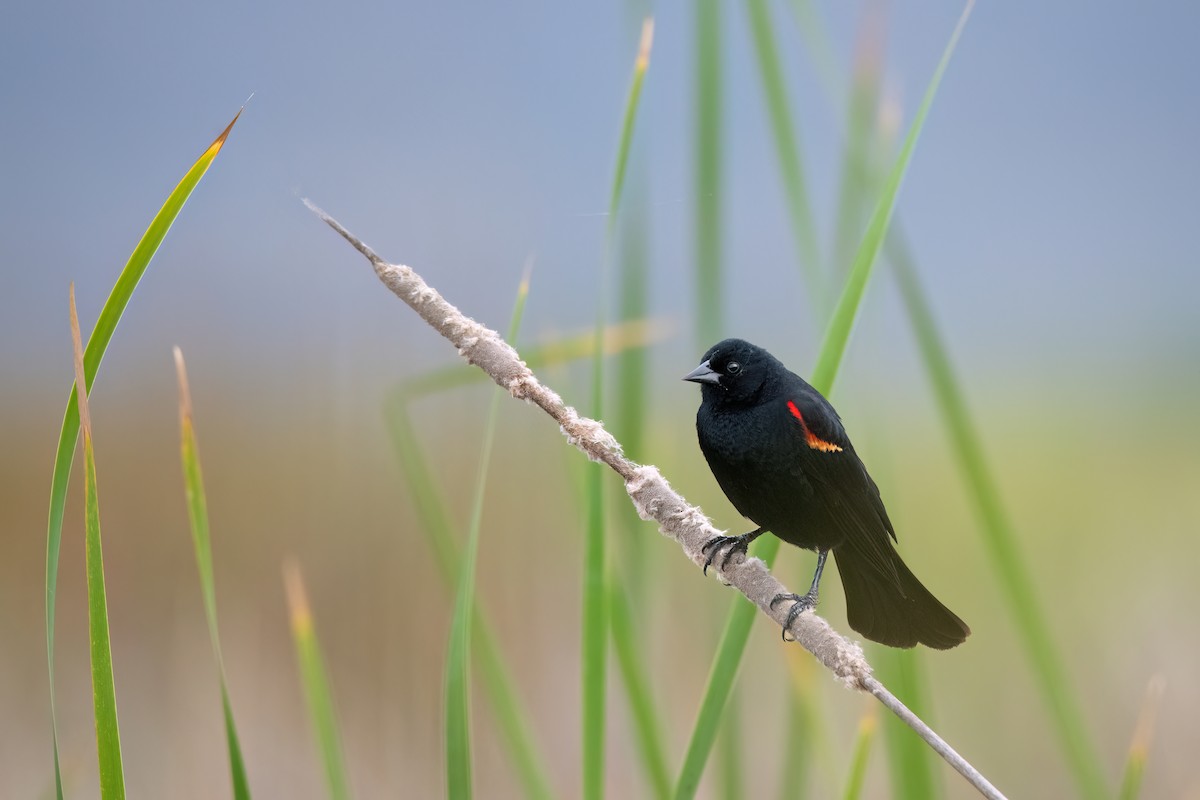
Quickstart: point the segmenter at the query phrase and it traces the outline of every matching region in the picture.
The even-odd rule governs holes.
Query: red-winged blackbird
[[[702,401],[697,414],[699,444],[719,485],[737,510],[760,527],[744,536],[716,536],[703,546],[709,554],[704,571],[724,549],[723,566],[735,550],[745,553],[750,542],[768,530],[787,543],[818,552],[817,568],[808,594],[775,596],[771,604],[792,600],[784,635],[798,614],[816,605],[821,574],[828,552],[834,552],[845,593],[849,626],[867,638],[894,647],[911,647],[919,643],[942,650],[961,644],[970,633],[968,626],[934,597],[907,568],[892,545],[895,534],[877,488],[854,449],[835,410],[819,392],[763,349],[739,339],[726,339],[707,350],[699,366],[683,378],[701,385]]]

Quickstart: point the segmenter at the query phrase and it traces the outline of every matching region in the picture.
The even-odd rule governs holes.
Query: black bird
[[[726,339],[707,350],[700,365],[683,379],[701,384],[702,402],[696,415],[699,444],[715,477],[736,510],[760,527],[742,536],[718,536],[705,543],[706,569],[724,549],[723,567],[734,551],[746,552],[751,541],[768,531],[790,544],[818,552],[818,561],[810,590],[804,595],[778,595],[771,604],[792,600],[783,635],[800,612],[816,606],[822,570],[830,550],[834,554],[845,593],[849,626],[867,638],[894,647],[912,647],[918,643],[944,650],[962,643],[971,631],[965,623],[942,604],[912,574],[893,547],[895,533],[876,486],[853,447],[835,410],[818,391],[765,350],[740,339]]]

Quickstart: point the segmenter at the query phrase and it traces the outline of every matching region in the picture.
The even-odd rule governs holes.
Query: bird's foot
[[[793,601],[793,605],[789,609],[782,630],[781,636],[784,641],[795,641],[794,637],[789,639],[789,631],[796,618],[803,612],[815,609],[818,599],[816,592],[810,590],[807,594],[801,595],[789,593],[782,593],[775,596],[769,605],[773,609],[779,602]]]
[[[748,551],[748,546],[761,533],[761,529],[756,531],[739,536],[717,536],[710,539],[702,546],[701,553],[708,553],[703,569],[704,575],[723,549],[725,554],[720,566],[722,571],[726,568],[733,553],[740,552],[745,556]]]

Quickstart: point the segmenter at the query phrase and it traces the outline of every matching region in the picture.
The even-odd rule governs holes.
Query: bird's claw
[[[744,556],[748,551],[748,542],[746,536],[716,536],[707,541],[701,548],[701,553],[709,553],[703,567],[703,573],[707,576],[707,571],[722,550],[725,549],[725,555],[719,567],[722,571],[726,568],[733,553],[740,551]]]
[[[794,637],[789,639],[788,633],[792,625],[801,613],[815,608],[817,604],[817,596],[811,591],[804,595],[785,593],[778,594],[770,601],[770,607],[774,608],[778,603],[790,600],[794,602],[789,610],[782,629],[781,638],[785,641],[795,641]]]

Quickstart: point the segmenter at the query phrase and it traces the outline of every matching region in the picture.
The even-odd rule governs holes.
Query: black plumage
[[[745,551],[750,541],[768,530],[787,543],[819,553],[817,569],[809,594],[779,596],[774,602],[793,600],[788,625],[802,611],[815,605],[825,556],[832,551],[844,586],[849,626],[867,638],[890,646],[911,647],[919,643],[942,650],[962,643],[970,632],[968,626],[933,596],[908,569],[894,547],[895,533],[877,488],[854,449],[835,410],[819,392],[765,350],[740,339],[726,339],[709,349],[698,368],[684,378],[701,385],[702,401],[696,418],[700,446],[721,488],[738,511],[760,527],[740,537],[717,537],[706,544],[710,565],[720,552]]]

